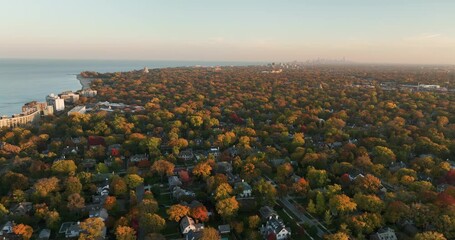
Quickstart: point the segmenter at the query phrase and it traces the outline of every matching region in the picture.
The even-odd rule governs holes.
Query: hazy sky
[[[455,64],[455,0],[237,0],[166,0],[162,1],[138,0],[0,0],[0,58],[135,59],[172,60],[292,61],[319,58],[341,58],[361,62],[411,63],[442,63]]]

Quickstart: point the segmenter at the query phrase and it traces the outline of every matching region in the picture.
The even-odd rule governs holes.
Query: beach
[[[89,89],[90,89],[90,86],[91,82],[95,79],[91,78],[85,78],[83,77],[79,74],[78,73],[77,78],[79,81],[82,87],[82,90]]]

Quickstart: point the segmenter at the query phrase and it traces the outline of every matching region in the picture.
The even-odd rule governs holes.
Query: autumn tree
[[[375,146],[373,150],[374,161],[377,163],[384,164],[388,165],[396,160],[396,156],[392,150],[386,147],[382,146]]]
[[[216,209],[219,215],[220,214],[225,220],[230,219],[234,216],[235,216],[239,208],[239,204],[235,198],[236,197],[229,197],[231,198],[226,198],[221,200],[216,203]]]
[[[82,222],[81,221],[80,227],[82,231],[80,234],[79,239],[82,240],[88,240],[101,238],[103,233],[103,230],[105,226],[103,219],[98,217],[91,217],[93,218],[88,218]]]
[[[141,227],[142,228],[147,232],[159,232],[165,228],[166,224],[165,219],[164,219],[158,215],[153,213],[141,213],[139,223]]]
[[[277,180],[280,182],[285,182],[293,173],[293,168],[291,164],[289,163],[285,163],[277,167]]]
[[[417,240],[447,240],[442,233],[431,231],[426,231],[428,232],[417,233],[414,239]]]
[[[19,225],[14,225],[12,230],[14,234],[22,236],[22,238],[26,240],[30,239],[33,233],[33,229],[31,226],[23,224],[17,224]]]
[[[190,209],[188,206],[186,206],[179,204],[175,204],[177,205],[172,205],[168,210],[167,208],[166,212],[169,216],[169,220],[177,222],[179,222],[182,217],[189,215]]]
[[[209,220],[208,212],[205,206],[201,204],[201,205],[193,207],[190,211],[190,215],[193,219],[198,220],[202,222],[205,222]]]
[[[380,190],[379,189],[381,185],[381,180],[378,178],[370,174],[368,174],[364,176],[360,176],[355,179],[352,185],[354,192],[371,193],[375,193]]]
[[[325,171],[327,170],[318,170],[311,166],[307,168],[307,174],[306,178],[309,182],[312,187],[316,188],[325,186],[329,181],[327,172]]]
[[[52,178],[44,178],[40,179],[34,184],[35,194],[40,197],[46,197],[49,193],[60,190],[59,189],[59,184],[60,180],[59,179],[55,177],[50,177]]]
[[[208,162],[200,162],[194,167],[192,172],[195,176],[203,178],[207,178],[211,173],[212,168]]]
[[[385,206],[384,202],[378,197],[375,195],[366,195],[359,193],[354,195],[354,199],[359,209],[364,211],[380,213],[384,210]]]
[[[231,196],[233,192],[233,189],[229,183],[221,183],[216,189],[214,195],[215,200],[221,200],[227,198]]]
[[[168,161],[160,159],[162,160],[159,160],[155,161],[151,167],[151,171],[160,175],[163,180],[164,175],[170,176],[173,174],[175,166],[174,164]]]
[[[74,193],[80,193],[82,189],[82,185],[77,177],[71,176],[70,176],[66,179],[65,184],[65,194],[69,196],[70,195]]]
[[[260,179],[254,186],[254,190],[263,202],[268,203],[273,203],[275,200],[277,195],[277,191],[275,187],[269,182],[268,182],[263,179]]]
[[[111,210],[116,206],[117,202],[117,200],[115,196],[107,196],[105,201],[104,203],[104,207],[105,209],[110,211]]]
[[[355,211],[357,207],[357,205],[353,200],[352,202],[351,198],[343,194],[339,194],[332,197],[329,201],[329,205],[332,210],[332,211],[336,211],[337,213],[344,214]]]
[[[0,204],[0,218],[3,218],[5,216],[9,213],[8,209],[6,209],[4,205],[1,203]]]
[[[257,215],[253,215],[248,217],[248,225],[250,229],[257,229],[261,221],[260,217]]]
[[[154,213],[158,211],[159,205],[158,207],[158,203],[155,199],[151,199],[143,198],[139,205],[139,210],[143,213]]]
[[[114,176],[112,179],[110,186],[112,187],[114,195],[119,196],[124,195],[126,194],[128,189],[127,190],[127,185],[123,178],[122,178],[118,176]]]
[[[347,233],[342,232],[338,232],[333,234],[324,235],[324,240],[350,240],[349,235],[345,234]]]
[[[293,192],[294,192],[299,195],[305,195],[308,191],[310,188],[309,183],[303,178],[301,178],[296,182],[292,184],[292,188]]]
[[[152,137],[145,140],[145,144],[148,150],[151,157],[157,157],[161,156],[161,152],[159,148],[161,144],[161,140],[160,138]]]
[[[136,231],[132,228],[128,226],[118,226],[115,231],[115,235],[117,240],[136,240]]]
[[[221,239],[221,237],[219,233],[215,228],[211,227],[207,227],[202,230],[202,235],[200,239],[201,240],[214,240]]]
[[[72,174],[74,175],[77,169],[77,167],[73,160],[58,160],[60,161],[55,161],[52,165],[51,169],[54,173],[59,174]]]
[[[125,176],[125,182],[128,186],[130,189],[134,189],[140,185],[144,182],[144,180],[143,178],[136,174],[129,174]]]
[[[85,206],[85,200],[81,195],[77,193],[74,193],[68,196],[68,202],[67,207],[72,211],[78,211],[84,208]]]

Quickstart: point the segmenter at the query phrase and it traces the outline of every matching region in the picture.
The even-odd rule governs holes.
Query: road
[[[290,197],[287,196],[279,198],[279,200],[284,206],[287,210],[291,212],[297,217],[300,222],[295,222],[300,225],[304,223],[311,226],[311,227],[315,227],[317,231],[317,235],[322,238],[325,234],[330,234],[330,231],[329,231],[320,223],[315,219],[312,219],[308,217],[305,213],[301,211],[293,204],[289,201]]]

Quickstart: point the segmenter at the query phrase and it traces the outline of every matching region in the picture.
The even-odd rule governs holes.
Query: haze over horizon
[[[135,60],[262,61],[303,61],[316,58],[337,59],[344,57],[348,60],[361,63],[444,64],[455,64],[455,31],[453,27],[455,5],[454,1],[403,0],[369,1],[354,0],[340,1],[330,0],[280,1],[228,1],[218,2],[205,0],[195,1],[154,1],[138,0],[133,2],[119,1],[57,1],[47,0],[39,1],[26,0],[5,2],[0,10],[0,58],[116,59]]]

